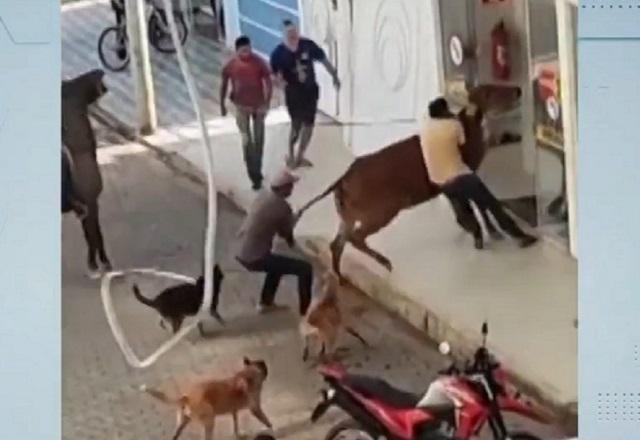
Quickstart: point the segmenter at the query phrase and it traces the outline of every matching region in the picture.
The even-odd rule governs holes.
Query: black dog
[[[163,328],[165,319],[171,324],[173,333],[177,333],[180,329],[185,318],[189,316],[193,316],[197,314],[202,304],[204,293],[204,276],[200,276],[195,283],[185,283],[167,288],[153,299],[145,298],[141,293],[137,285],[134,284],[133,291],[136,298],[142,303],[154,309],[161,315],[162,319],[160,323]],[[217,311],[219,296],[224,275],[219,266],[215,264],[213,274],[213,296],[210,310],[210,314],[222,324],[225,323]],[[202,323],[198,323],[198,329],[201,335],[204,336]]]

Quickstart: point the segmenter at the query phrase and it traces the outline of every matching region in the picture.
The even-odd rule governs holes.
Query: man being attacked
[[[520,243],[521,248],[528,247],[536,242],[537,238],[525,233],[504,210],[501,204],[481,180],[464,162],[459,148],[466,142],[464,128],[458,119],[450,110],[447,101],[441,97],[436,99],[429,104],[429,117],[421,132],[420,138],[425,162],[431,181],[439,186],[444,194],[463,212],[465,228],[474,236],[475,246],[478,250],[483,248],[482,229],[471,207],[472,201],[479,210],[490,212],[503,230]]]

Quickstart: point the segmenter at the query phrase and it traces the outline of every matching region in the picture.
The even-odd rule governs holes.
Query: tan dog
[[[319,300],[311,306],[306,316],[300,324],[300,331],[304,341],[303,361],[308,360],[311,339],[316,338],[321,344],[321,350],[318,357],[323,358],[327,354],[331,357],[335,352],[337,340],[342,330],[344,330],[359,340],[365,346],[369,346],[364,338],[350,326],[345,323],[341,311],[337,295],[338,287],[338,281],[331,273],[327,272],[322,279],[322,295]]]
[[[262,423],[268,428],[273,428],[271,423],[261,408],[261,391],[268,372],[266,363],[261,360],[251,360],[244,358],[244,368],[230,378],[219,380],[208,380],[193,384],[181,397],[171,398],[161,391],[142,386],[141,390],[161,401],[168,404],[177,406],[177,427],[172,440],[177,440],[187,425],[193,420],[199,422],[204,428],[204,440],[213,440],[214,434],[215,420],[217,416],[232,414],[235,438],[240,438],[237,414],[242,410],[247,409]]]

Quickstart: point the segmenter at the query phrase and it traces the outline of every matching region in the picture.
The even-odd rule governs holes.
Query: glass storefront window
[[[454,102],[465,103],[459,98],[469,86],[484,84],[518,86],[523,89],[524,94],[519,106],[511,111],[499,113],[491,112],[487,115],[487,127],[490,133],[489,149],[482,166],[478,173],[486,184],[508,209],[532,226],[537,226],[537,214],[535,202],[535,151],[530,126],[531,95],[528,91],[529,78],[528,74],[529,60],[527,41],[526,1],[513,1],[496,3],[465,0],[439,0],[444,77],[447,96]],[[497,73],[493,56],[495,32],[500,32],[501,27],[508,45],[507,59],[508,73]],[[455,62],[455,54],[450,41],[455,37],[460,40],[467,52],[464,62],[459,65]]]

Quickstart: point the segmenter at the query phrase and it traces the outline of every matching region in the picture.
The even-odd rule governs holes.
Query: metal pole
[[[147,34],[145,0],[125,0],[127,23],[127,31],[133,78],[136,97],[137,113],[137,128],[141,134],[148,135],[154,132],[157,127],[157,118],[155,100]]]

